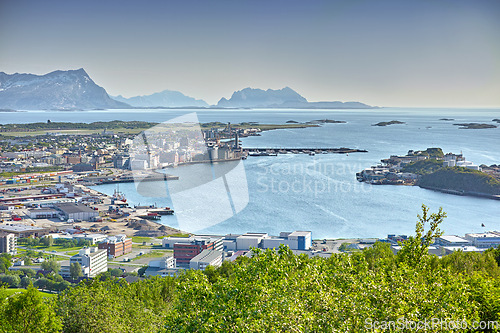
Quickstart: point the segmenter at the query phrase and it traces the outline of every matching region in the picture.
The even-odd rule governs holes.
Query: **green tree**
[[[78,332],[95,333],[105,332],[109,333],[134,332],[164,332],[164,320],[169,308],[173,293],[173,278],[153,278],[131,284],[116,279],[101,281],[97,279],[83,283],[60,294],[58,301],[58,312],[63,319],[64,333],[74,333]]]
[[[28,287],[31,283],[32,285],[32,279],[30,277],[26,276],[25,276],[23,277],[22,277],[20,282],[20,286],[24,288]]]
[[[1,275],[0,278],[0,282],[1,282],[8,285],[8,286],[12,288],[16,288],[19,287],[21,280],[19,276],[17,275]]]
[[[12,256],[10,254],[6,253],[2,253],[1,255],[0,253],[0,272],[2,273],[6,273],[11,265],[12,265],[11,260]]]
[[[36,273],[33,269],[29,268],[21,268],[20,271],[26,276],[30,277],[34,277],[36,274]]]
[[[47,236],[42,238],[42,243],[45,247],[49,247],[53,245],[54,244],[54,240],[53,240],[52,236]]]
[[[138,269],[138,275],[142,277],[143,276],[144,276],[146,269],[147,271],[148,266],[144,266]]]
[[[401,244],[402,248],[398,253],[397,257],[400,262],[404,262],[410,266],[422,264],[424,256],[428,255],[429,246],[433,243],[435,238],[440,236],[444,233],[439,228],[439,224],[446,218],[446,214],[440,206],[438,213],[433,213],[429,215],[429,209],[426,205],[422,204],[422,215],[418,214],[418,219],[415,231],[415,236],[411,236]],[[430,228],[425,234],[425,228],[426,224],[430,224]]]
[[[2,332],[9,332],[36,333],[41,332],[45,333],[60,332],[62,328],[61,320],[55,313],[53,303],[43,299],[42,295],[33,286],[29,286],[25,292],[15,294],[3,301],[4,303],[0,310],[0,327]]]
[[[59,272],[59,271],[61,268],[60,264],[54,259],[49,259],[51,260],[44,260],[46,261],[42,262],[41,267],[43,270],[47,270],[55,273]]]
[[[112,268],[108,268],[108,271],[112,277],[119,277],[123,275],[123,271],[120,269]]]
[[[70,268],[70,276],[72,280],[75,280],[83,276],[82,268],[80,264],[77,262],[73,262],[75,263],[71,263]]]

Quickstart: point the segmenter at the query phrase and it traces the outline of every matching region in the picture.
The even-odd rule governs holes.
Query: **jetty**
[[[307,154],[311,155],[320,154],[337,154],[362,153],[366,153],[367,150],[358,149],[341,147],[342,148],[315,148],[293,147],[282,147],[266,148],[257,147],[253,148],[242,148],[242,152],[244,156],[276,156],[279,154]]]

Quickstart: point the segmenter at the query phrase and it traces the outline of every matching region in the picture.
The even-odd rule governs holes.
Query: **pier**
[[[277,156],[277,154],[307,154],[311,155],[320,154],[344,154],[361,152],[363,153],[367,152],[366,150],[349,148],[342,147],[340,148],[307,148],[295,147],[291,148],[277,147],[272,148],[242,148],[243,155],[254,156]]]

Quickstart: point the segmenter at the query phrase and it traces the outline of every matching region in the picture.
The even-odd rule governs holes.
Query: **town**
[[[104,130],[96,134],[74,134],[48,133],[44,135],[1,140],[0,165],[0,250],[4,259],[1,269],[15,274],[0,275],[0,280],[13,287],[25,287],[28,282],[42,289],[56,292],[84,279],[92,279],[107,273],[131,282],[151,276],[176,276],[185,269],[204,270],[209,266],[220,267],[225,261],[234,262],[239,257],[251,257],[256,249],[275,249],[287,245],[294,254],[328,258],[334,253],[350,253],[369,248],[378,241],[388,243],[395,254],[401,249],[401,243],[408,238],[404,235],[389,235],[384,239],[314,239],[310,231],[282,232],[276,236],[256,231],[235,235],[196,235],[158,223],[162,216],[176,214],[172,208],[153,205],[130,205],[125,195],[119,191],[119,183],[133,182],[137,179],[149,181],[177,181],[178,177],[167,174],[169,169],[183,164],[237,161],[250,156],[270,156],[286,153],[344,153],[360,151],[346,148],[302,149],[266,149],[260,148],[242,149],[239,138],[259,134],[260,128],[241,128],[230,124],[211,123],[200,126],[196,124],[163,124],[150,128],[141,136]],[[459,166],[496,175],[498,168],[475,165],[464,158],[462,154],[443,154],[440,148],[430,148],[424,151],[410,151],[404,156],[393,156],[382,161],[383,165],[364,170],[356,175],[358,180],[378,184],[415,185],[422,175],[422,171],[431,172],[438,168]],[[500,231],[471,233],[464,236],[446,235],[437,237],[428,252],[441,257],[457,251],[470,252],[481,252],[500,245]],[[90,188],[100,184],[116,184],[114,195],[107,195]]]
[[[496,165],[487,166],[483,164],[479,166],[470,161],[466,160],[462,153],[458,154],[450,153],[444,154],[441,148],[428,148],[423,151],[417,151],[409,150],[407,155],[401,156],[393,155],[386,159],[382,159],[380,164],[356,173],[357,180],[373,185],[402,185],[417,186],[446,193],[460,195],[471,195],[500,200],[500,166]]]

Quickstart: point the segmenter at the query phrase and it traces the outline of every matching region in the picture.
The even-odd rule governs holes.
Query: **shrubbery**
[[[285,246],[276,251],[255,250],[253,258],[241,257],[235,263],[225,262],[217,269],[209,266],[205,271],[188,270],[176,278],[151,278],[131,284],[113,277],[83,282],[61,293],[55,305],[47,303],[43,316],[55,323],[61,321],[64,332],[266,332],[274,331],[293,332],[365,332],[368,322],[404,319],[418,321],[434,319],[465,321],[470,324],[476,321],[500,321],[500,273],[497,261],[500,249],[474,254],[458,252],[442,259],[428,254],[427,247],[434,237],[440,234],[438,226],[445,215],[441,211],[430,215],[425,206],[417,224],[416,235],[405,242],[401,251],[395,256],[387,243],[377,243],[370,249],[350,254],[334,254],[329,258],[309,257],[305,255],[295,255]],[[0,305],[0,318],[9,306],[10,298]]]

